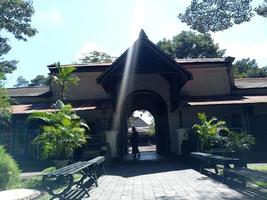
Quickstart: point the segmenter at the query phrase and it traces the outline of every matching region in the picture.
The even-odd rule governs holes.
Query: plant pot
[[[61,168],[67,166],[67,165],[69,161],[70,160],[53,160],[53,162],[58,170],[58,168]]]

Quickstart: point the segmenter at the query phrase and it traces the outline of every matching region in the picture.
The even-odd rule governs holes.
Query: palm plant
[[[78,77],[72,75],[72,73],[77,69],[75,68],[70,66],[66,67],[61,67],[59,63],[57,63],[56,66],[58,70],[58,74],[57,75],[53,75],[52,78],[60,85],[61,89],[60,94],[61,94],[60,99],[63,100],[65,99],[65,94],[68,89],[69,86],[72,85],[76,85],[78,83],[79,79]]]
[[[90,130],[87,124],[77,115],[75,113],[72,109],[71,105],[65,105],[62,101],[58,100],[54,106],[57,110],[54,112],[34,112],[29,115],[28,120],[41,120],[45,123],[41,127],[41,134],[36,137],[33,142],[41,146],[41,152],[42,158],[47,158],[49,157],[59,159],[63,159],[67,157],[74,150],[79,147],[86,143],[88,137],[85,132]]]
[[[200,123],[198,124],[194,124],[192,128],[196,131],[200,139],[201,143],[201,150],[208,149],[212,148],[213,146],[218,145],[221,143],[221,138],[219,134],[219,132],[223,130],[228,131],[225,121],[218,120],[217,118],[213,117],[209,120],[207,118],[205,114],[206,113],[198,113],[198,118],[200,121]]]
[[[249,150],[251,146],[255,144],[255,138],[251,135],[244,133],[238,133],[231,131],[230,131],[227,137],[226,142],[226,146],[227,150],[229,153],[233,153],[234,152],[239,154],[245,152]]]

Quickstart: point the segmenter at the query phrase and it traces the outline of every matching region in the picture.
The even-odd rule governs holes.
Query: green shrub
[[[19,174],[20,172],[17,164],[15,160],[8,154],[6,152],[3,146],[0,145],[0,190],[3,190],[11,188],[20,183],[20,176]]]
[[[213,117],[209,120],[204,113],[198,113],[198,118],[201,123],[195,124],[192,127],[195,131],[199,138],[201,143],[201,150],[209,150],[213,148],[224,148],[226,153],[233,156],[245,156],[246,152],[251,148],[251,146],[255,144],[255,140],[253,136],[245,133],[239,133],[231,131],[226,125],[226,122]]]
[[[226,148],[228,152],[235,152],[240,153],[248,151],[251,147],[251,146],[255,144],[255,138],[251,135],[244,133],[238,133],[231,131],[229,131],[226,141]]]
[[[46,173],[50,173],[56,171],[56,167],[49,167],[45,169],[41,172]]]
[[[198,135],[201,142],[201,150],[208,150],[217,146],[221,146],[220,145],[222,141],[220,140],[222,139],[219,134],[220,131],[228,131],[228,129],[225,122],[217,119],[218,118],[213,117],[210,119],[208,119],[205,113],[198,113],[198,118],[200,122],[201,123],[195,124],[192,126],[193,130],[195,130]]]
[[[21,183],[19,188],[35,189],[36,190],[44,190],[45,188],[43,186],[42,180],[42,176],[34,176],[32,177],[28,177],[24,179],[21,180]]]

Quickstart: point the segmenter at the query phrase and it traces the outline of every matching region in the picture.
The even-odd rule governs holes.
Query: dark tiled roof
[[[235,86],[240,89],[258,88],[267,88],[267,78],[241,78],[239,79],[235,79]]]
[[[132,121],[130,122],[130,126],[133,127],[146,127],[149,125],[140,118],[138,117],[133,117]]]
[[[222,63],[228,63],[233,61],[235,59],[231,57],[227,57],[225,58],[204,58],[186,59],[177,59],[176,57],[175,61],[179,64],[203,64]],[[91,63],[81,64],[75,63],[77,64],[65,64],[60,66],[65,67],[71,66],[77,68],[77,70],[83,70],[87,69],[90,71],[102,71],[106,68],[108,68],[113,64],[111,63]],[[56,70],[56,66],[54,65],[49,65],[47,66],[50,71],[54,71]]]
[[[75,73],[76,72],[102,72],[106,70],[112,63],[89,63],[87,64],[65,64],[60,66],[65,67],[75,67],[76,69]],[[51,73],[56,72],[57,72],[57,69],[55,65],[49,65],[47,66]]]
[[[53,103],[52,103],[46,102],[48,103],[36,103],[28,104],[12,105],[12,113],[15,114],[27,114],[35,111],[46,112],[50,112],[57,111],[52,107]],[[110,109],[111,107],[111,102],[110,104],[109,100],[96,100],[94,101],[85,101],[69,102],[66,104],[70,103],[71,104],[74,111],[84,111],[89,110],[106,109]]]
[[[235,60],[234,59],[233,57],[228,57],[224,58],[194,58],[180,59],[176,58],[175,61],[180,64],[194,64],[211,63],[231,63]]]
[[[49,87],[50,86],[46,86],[42,87],[32,87],[14,88],[8,88],[7,91],[9,96],[12,97],[38,97],[47,96],[51,94]]]
[[[122,76],[128,59],[128,53],[130,53],[132,57],[138,59],[130,59],[131,63],[129,71],[133,73],[153,73],[176,74],[180,80],[179,84],[182,86],[189,80],[193,79],[191,72],[189,71],[181,65],[180,65],[167,54],[157,47],[153,42],[149,40],[147,36],[142,29],[139,34],[139,38],[134,42],[132,46],[128,49],[118,58],[113,62],[111,66],[102,73],[97,79],[97,83],[101,84],[106,90],[108,90],[109,81],[109,77],[116,76]]]
[[[105,67],[107,67],[111,65],[113,63],[87,63],[85,64],[65,64],[60,66],[65,67],[70,67],[68,66],[77,67],[102,67],[100,66]],[[51,66],[48,68],[57,68],[52,66]]]
[[[248,104],[263,103],[267,103],[267,95],[255,95],[251,96],[233,95],[223,95],[221,96],[202,97],[188,98],[184,99],[180,101],[180,106],[201,106],[220,105],[225,105],[244,104]]]

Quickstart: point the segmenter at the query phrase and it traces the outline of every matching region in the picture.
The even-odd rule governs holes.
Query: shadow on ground
[[[243,187],[239,184],[233,183],[227,185],[223,184],[222,178],[216,175],[209,174],[201,175],[184,162],[178,157],[159,157],[156,159],[141,160],[135,159],[130,159],[118,160],[111,165],[107,170],[106,175],[103,180],[103,188],[97,189],[96,194],[102,197],[111,196],[115,193],[109,193],[109,188],[113,190],[116,188],[117,196],[114,196],[114,200],[120,195],[121,198],[133,198],[135,194],[147,195],[148,190],[152,190],[151,195],[149,199],[165,200],[184,199],[217,199],[256,200],[266,200],[267,196],[266,189],[249,187]]]
[[[159,173],[166,172],[189,169],[188,168],[185,164],[184,166],[181,161],[179,161],[177,157],[160,157],[162,158],[154,159],[150,159],[146,160],[140,159],[118,160],[111,165],[108,169],[106,173],[109,175],[119,176],[126,177],[132,177],[142,175]]]

